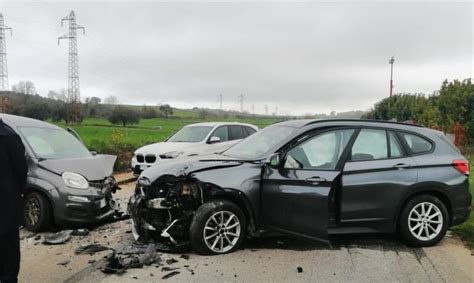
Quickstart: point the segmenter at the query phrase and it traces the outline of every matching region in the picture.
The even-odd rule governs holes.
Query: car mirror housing
[[[272,167],[278,167],[280,164],[280,155],[279,153],[275,153],[268,157],[266,164],[267,163]]]
[[[209,143],[212,143],[210,144],[221,142],[221,139],[220,138],[216,136],[212,136],[209,141]]]

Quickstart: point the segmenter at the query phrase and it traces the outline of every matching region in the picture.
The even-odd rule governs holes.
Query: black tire
[[[415,247],[426,247],[435,245],[443,239],[447,231],[449,222],[449,216],[448,211],[446,207],[442,201],[436,197],[431,195],[419,195],[410,199],[406,204],[402,210],[399,221],[399,232],[402,239],[407,245]],[[431,239],[421,239],[417,238],[414,234],[417,234],[419,228],[412,233],[409,226],[409,219],[410,213],[416,206],[420,206],[422,203],[426,203],[434,205],[440,212],[442,216],[442,219],[436,217],[436,221],[440,221],[443,223],[435,225],[437,231],[437,225],[441,225],[440,230],[436,236]],[[411,224],[413,229],[418,225],[427,225],[422,221],[412,221]],[[426,235],[424,231],[422,235]],[[431,229],[428,230],[431,232]],[[434,207],[431,209],[435,209]],[[420,219],[424,217],[420,217]]]
[[[229,253],[234,251],[239,248],[246,236],[247,228],[247,220],[241,209],[235,204],[226,200],[216,200],[204,204],[198,208],[190,226],[190,240],[192,248],[199,254],[204,255],[212,255]],[[222,213],[220,212],[230,213],[237,217],[240,228],[240,234],[237,238],[237,240],[233,247],[228,250],[221,252],[217,252],[208,246],[204,238],[204,230],[207,222],[210,221],[211,217],[217,213]]]
[[[43,231],[50,227],[52,223],[52,217],[53,219],[52,210],[51,204],[48,198],[42,194],[38,192],[32,192],[26,195],[24,205],[24,218],[25,228],[30,231],[37,232]],[[32,213],[38,216],[36,222],[31,219],[32,215],[28,215],[28,213]],[[37,205],[38,209],[33,212],[29,209],[31,209],[30,205]]]

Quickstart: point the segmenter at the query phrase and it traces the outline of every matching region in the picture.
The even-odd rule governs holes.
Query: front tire
[[[190,237],[191,245],[198,254],[205,255],[212,255],[229,253],[235,251],[242,243],[246,236],[247,222],[246,218],[241,209],[233,203],[225,200],[218,200],[206,203],[199,207],[190,225]]]
[[[25,228],[30,231],[37,232],[43,231],[48,228],[49,228],[52,223],[52,210],[51,205],[49,201],[43,194],[36,192],[32,192],[25,196],[24,210],[24,214]]]
[[[408,245],[418,247],[425,247],[435,245],[443,239],[447,231],[449,220],[449,214],[443,202],[434,196],[430,195],[418,195],[409,200],[403,209],[399,221],[400,233],[402,238]]]

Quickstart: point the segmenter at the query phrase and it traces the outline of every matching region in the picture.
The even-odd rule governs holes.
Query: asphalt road
[[[439,245],[429,248],[408,248],[392,238],[386,236],[364,235],[350,236],[334,239],[332,247],[285,238],[276,238],[256,239],[248,241],[242,249],[232,254],[217,256],[200,256],[191,252],[183,256],[179,254],[160,254],[163,266],[152,265],[137,269],[128,269],[123,275],[107,275],[96,269],[97,263],[110,251],[104,251],[93,256],[85,255],[74,255],[74,250],[78,245],[96,242],[104,245],[113,246],[130,240],[129,220],[105,225],[94,230],[87,237],[75,237],[67,244],[56,246],[47,246],[37,243],[33,238],[21,240],[23,254],[20,282],[138,282],[154,282],[161,281],[162,277],[172,272],[177,274],[165,280],[172,282],[190,281],[195,282],[220,282],[224,281],[241,282],[279,282],[288,281],[305,282],[309,281],[394,282],[474,282],[474,257],[469,250],[465,248],[459,240],[448,236]],[[134,187],[130,183],[118,195],[125,199]],[[163,267],[177,269],[172,271],[162,271]],[[176,262],[165,263],[170,259],[175,259]],[[65,265],[57,264],[65,261],[70,261]]]

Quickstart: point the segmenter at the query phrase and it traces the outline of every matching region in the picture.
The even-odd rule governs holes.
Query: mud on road
[[[104,257],[112,255],[111,249],[91,254],[76,254],[75,250],[80,246],[95,244],[113,248],[132,242],[129,219],[96,227],[87,236],[72,236],[68,242],[60,245],[45,245],[41,243],[44,235],[32,235],[25,231],[21,232],[22,265],[19,278],[20,282],[146,282],[155,282],[163,280],[174,282],[186,281],[201,282],[234,281],[274,281],[278,282],[287,281],[389,281],[474,282],[474,258],[458,239],[448,236],[439,245],[429,248],[409,248],[401,244],[395,238],[384,236],[362,235],[333,238],[333,247],[285,238],[254,239],[246,242],[243,248],[232,254],[217,256],[200,256],[190,251],[184,254],[168,254],[158,253],[156,262],[148,266],[127,269],[125,273],[118,275],[104,274],[100,269],[104,262]],[[117,195],[124,206],[134,187],[133,183],[122,185],[123,189]]]

